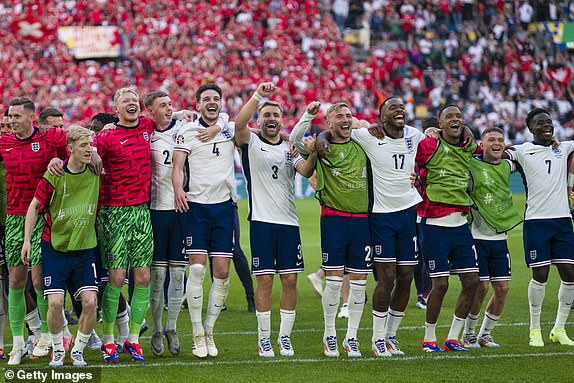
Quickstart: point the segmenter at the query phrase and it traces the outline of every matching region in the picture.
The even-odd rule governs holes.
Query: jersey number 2
[[[171,165],[172,163],[170,157],[170,152],[168,150],[164,150],[163,153],[164,156],[165,154],[164,165]]]

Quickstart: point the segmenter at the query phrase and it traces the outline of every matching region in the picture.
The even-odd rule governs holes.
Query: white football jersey
[[[557,147],[539,145],[529,142],[520,145],[514,146],[514,150],[508,150],[507,152],[512,160],[518,162],[527,193],[525,220],[538,219],[567,218],[571,216],[568,203],[567,190],[567,165],[568,157],[574,150],[574,141],[564,141]]]
[[[187,124],[180,129],[176,139],[174,150],[188,153],[189,170],[188,193],[192,202],[204,204],[212,204],[224,202],[235,198],[234,159],[234,123],[230,122],[212,139],[206,142],[202,142],[197,139],[198,130],[203,121],[201,119]]]
[[[299,226],[294,199],[294,188],[295,166],[302,158],[293,159],[288,142],[282,140],[277,144],[273,144],[251,132],[248,143],[240,148],[244,176],[246,180],[249,197],[249,220],[262,222],[295,226]]]
[[[372,213],[387,213],[400,211],[418,204],[422,199],[410,179],[415,167],[415,159],[419,142],[424,139],[425,135],[415,128],[405,125],[403,137],[395,139],[387,136],[382,140],[372,136],[367,129],[354,129],[351,136],[363,149],[367,155],[370,164],[369,169],[370,174],[369,187],[373,202]]]
[[[155,210],[175,210],[174,199],[174,191],[171,177],[173,165],[173,149],[179,128],[185,124],[184,120],[176,121],[174,120],[166,130],[162,131],[154,130],[151,136],[150,142],[151,154],[151,190],[150,209]]]

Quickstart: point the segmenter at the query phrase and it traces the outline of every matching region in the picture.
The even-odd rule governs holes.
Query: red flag
[[[44,40],[51,34],[50,28],[39,19],[29,14],[28,16],[13,20],[11,24],[11,30],[14,35],[18,38],[23,39],[28,39],[37,42]]]
[[[546,72],[546,74],[549,78],[559,82],[563,84],[563,85],[567,85],[571,76],[571,69],[568,67],[563,67],[559,68],[548,68]]]

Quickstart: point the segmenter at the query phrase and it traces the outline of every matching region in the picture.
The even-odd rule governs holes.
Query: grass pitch
[[[543,349],[528,347],[529,321],[527,293],[530,271],[525,267],[522,243],[522,226],[517,227],[509,233],[509,244],[512,260],[512,280],[505,310],[492,335],[502,347],[496,350],[486,349],[473,350],[467,354],[447,353],[440,355],[428,355],[419,350],[424,331],[424,311],[415,308],[416,298],[414,283],[411,292],[411,299],[397,336],[406,355],[382,360],[374,358],[370,349],[371,329],[371,298],[374,282],[370,276],[368,286],[369,301],[363,314],[359,336],[363,357],[351,360],[343,353],[337,360],[324,357],[322,348],[323,318],[320,298],[314,293],[305,275],[320,267],[319,205],[317,201],[310,199],[296,201],[300,219],[306,272],[300,276],[297,316],[292,339],[296,357],[288,358],[278,356],[271,359],[260,358],[257,353],[257,324],[255,314],[248,313],[243,288],[232,270],[231,290],[227,302],[228,310],[222,313],[215,327],[215,340],[220,352],[218,357],[199,360],[192,355],[191,326],[187,309],[182,312],[177,325],[183,352],[176,358],[168,353],[156,358],[151,352],[149,331],[140,340],[149,362],[142,364],[131,362],[126,354],[120,354],[121,364],[104,366],[99,352],[86,350],[85,357],[90,366],[103,366],[102,382],[251,382],[302,381],[317,382],[380,381],[392,379],[397,382],[443,381],[504,382],[535,381],[574,382],[574,348],[549,343],[547,338],[556,315],[559,280],[557,271],[553,269],[547,286],[542,315],[542,330],[546,345]],[[447,335],[459,289],[457,278],[452,276],[450,289],[445,299],[437,330],[439,341]],[[279,326],[279,285],[277,280],[274,287],[272,319],[272,339],[277,356],[279,354],[275,341]],[[250,258],[246,212],[246,200],[240,202],[240,217],[242,224],[241,243],[246,254]],[[48,360],[24,360],[22,367],[47,367]],[[339,344],[344,339],[346,319],[337,319]],[[524,206],[524,194],[517,194],[515,198],[517,206]],[[207,280],[204,287],[204,296],[207,302],[209,284]],[[566,329],[574,336],[571,317]],[[7,328],[6,341],[11,339]]]

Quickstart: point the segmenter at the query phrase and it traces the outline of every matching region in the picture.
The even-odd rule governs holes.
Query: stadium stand
[[[510,140],[517,142],[528,138],[524,123],[526,112],[536,105],[554,110],[558,137],[562,139],[573,137],[572,112],[573,89],[571,85],[572,57],[564,44],[554,44],[560,27],[574,19],[574,6],[569,2],[471,0],[413,1],[378,0],[370,1],[327,0],[219,1],[143,0],[139,1],[35,0],[10,0],[0,3],[0,41],[3,51],[0,61],[0,89],[2,109],[12,96],[26,95],[37,101],[39,109],[54,106],[64,111],[67,121],[86,123],[95,113],[112,111],[111,96],[116,88],[135,83],[141,94],[158,89],[169,92],[177,108],[194,108],[193,93],[201,83],[214,81],[222,85],[226,96],[225,109],[232,115],[236,114],[255,84],[270,79],[279,87],[276,98],[286,106],[286,126],[291,129],[308,102],[315,100],[327,101],[346,100],[351,103],[358,117],[375,121],[379,104],[388,95],[401,94],[407,103],[408,120],[413,121],[435,112],[444,103],[464,102],[466,122],[478,133],[488,126],[502,125]],[[120,57],[114,59],[76,60],[68,47],[57,39],[57,26],[117,25],[121,28],[117,38],[121,46]],[[39,35],[21,35],[21,29],[35,24]]]

